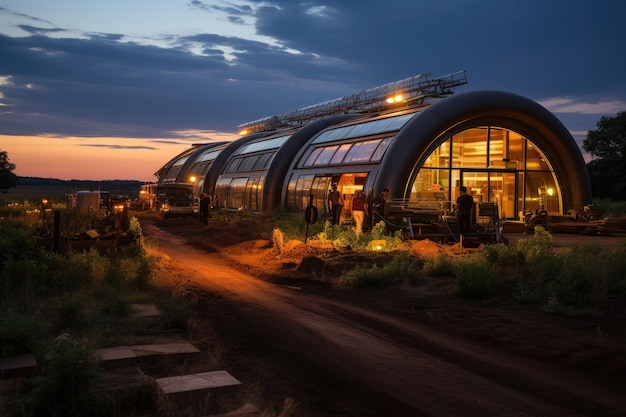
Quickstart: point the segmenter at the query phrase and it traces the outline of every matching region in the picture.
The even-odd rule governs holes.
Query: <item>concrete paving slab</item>
[[[233,401],[240,392],[242,384],[226,371],[215,371],[210,372],[155,379],[155,381],[162,393],[180,410],[184,413],[191,415],[200,415],[215,414],[222,412],[225,404],[232,404]]]
[[[4,358],[0,358],[0,379],[4,379],[24,377],[27,378],[36,376],[38,374],[37,363],[34,353],[26,353],[20,355]]]
[[[196,374],[169,377],[157,379],[156,382],[161,388],[165,394],[177,393],[190,391],[203,390],[231,386],[240,386],[241,382],[234,378],[230,373],[222,370]]]
[[[180,343],[168,343],[162,344],[140,345],[133,345],[129,347],[137,357],[159,355],[182,354],[198,353],[201,351],[191,344],[186,342],[182,342]]]
[[[132,359],[136,358],[136,356],[132,349],[128,346],[117,346],[115,347],[110,347],[98,349],[96,351],[97,355],[104,361],[112,361],[119,360]]]

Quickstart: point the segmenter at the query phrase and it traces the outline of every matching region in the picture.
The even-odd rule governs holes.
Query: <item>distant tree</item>
[[[6,151],[0,151],[0,191],[4,193],[9,189],[18,186],[18,177],[11,171],[15,170],[16,166],[9,162],[8,155]]]
[[[583,147],[594,159],[587,164],[594,197],[603,198],[609,198],[616,201],[626,201],[626,111],[618,113],[616,117],[603,116],[596,124],[597,129],[588,132],[587,137],[583,142]]]

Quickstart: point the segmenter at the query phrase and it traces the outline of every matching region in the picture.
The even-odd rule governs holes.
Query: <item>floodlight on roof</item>
[[[392,106],[402,104],[408,107],[415,107],[425,104],[426,100],[441,98],[453,94],[453,88],[468,83],[464,70],[430,80],[430,74],[425,73],[370,89],[354,94],[281,114],[260,119],[239,125],[240,134],[250,134],[258,132],[275,130],[279,128],[296,127],[324,117],[338,114],[357,113],[373,113],[382,111]]]

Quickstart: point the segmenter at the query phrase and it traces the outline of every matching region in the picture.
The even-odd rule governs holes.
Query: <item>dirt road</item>
[[[185,239],[149,223],[143,226],[159,249],[169,257],[169,268],[176,271],[178,278],[191,281],[207,292],[198,305],[201,318],[212,323],[224,346],[224,360],[232,373],[246,384],[257,385],[261,395],[269,398],[270,405],[279,408],[283,398],[292,397],[299,406],[294,415],[306,417],[339,416],[551,416],[626,416],[624,388],[561,366],[539,361],[445,332],[438,332],[436,328],[395,314],[393,298],[380,303],[384,295],[365,292],[358,293],[321,287],[292,287],[273,284],[258,279],[227,261],[217,252],[210,253],[193,247]]]

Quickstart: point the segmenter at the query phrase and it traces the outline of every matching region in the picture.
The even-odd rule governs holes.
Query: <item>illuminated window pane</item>
[[[330,163],[333,164],[338,164],[342,163],[342,161],[352,145],[353,144],[343,144],[337,150],[332,158]]]
[[[489,167],[494,168],[506,168],[506,160],[507,149],[506,149],[508,137],[508,131],[506,130],[492,127],[489,130],[490,135],[489,140]]]
[[[452,167],[473,168],[483,168],[487,167],[487,128],[472,128],[453,136],[452,161]]]
[[[373,154],[381,140],[379,139],[377,140],[373,140],[357,143],[355,143],[348,153],[345,159],[345,162],[348,163],[369,162]]]
[[[323,149],[324,148],[315,148],[311,153],[303,165],[306,166],[313,166],[314,163],[316,159]]]
[[[435,150],[427,159],[423,166],[425,167],[440,168],[448,168],[450,159],[450,140],[447,141],[435,149]]]
[[[382,140],[376,149],[371,159],[372,162],[381,160],[386,150],[393,139],[393,137],[389,137]]]
[[[531,141],[527,141],[527,149],[526,170],[552,170],[549,164],[544,156],[541,152]]]
[[[332,146],[324,147],[314,163],[315,166],[325,165],[329,164],[335,152],[338,148],[337,144],[336,146]]]

